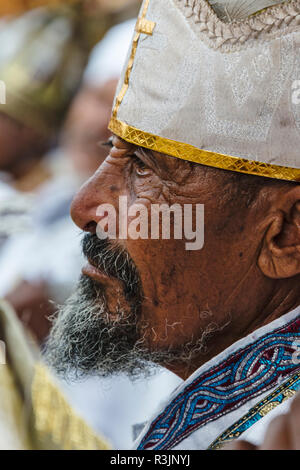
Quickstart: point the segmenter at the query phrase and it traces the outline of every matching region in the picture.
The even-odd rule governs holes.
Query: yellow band
[[[119,108],[129,87],[129,83],[130,77],[134,63],[136,53],[138,44],[140,38],[142,33],[148,34],[152,34],[153,30],[155,26],[155,23],[147,21],[145,17],[149,6],[150,0],[145,0],[143,6],[141,16],[137,20],[134,38],[132,43],[131,52],[129,60],[125,74],[124,81],[121,89],[116,98],[112,113],[114,118],[116,119]]]
[[[300,169],[275,165],[217,153],[197,148],[189,144],[179,142],[151,134],[138,129],[127,124],[112,116],[109,126],[109,129],[115,134],[130,143],[172,156],[178,158],[212,167],[253,175],[261,176],[283,180],[300,182]]]
[[[43,364],[37,363],[35,367],[35,373],[32,388],[32,403],[34,414],[34,426],[37,437],[42,442],[48,443],[52,442],[52,446],[57,449],[66,450],[108,450],[112,447],[102,436],[98,436],[78,414],[73,410],[48,370]]]

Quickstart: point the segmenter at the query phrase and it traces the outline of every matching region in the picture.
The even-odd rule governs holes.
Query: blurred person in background
[[[38,192],[38,203],[34,209],[35,230],[27,236],[11,238],[0,260],[0,290],[17,312],[22,321],[41,344],[48,333],[49,324],[48,317],[54,309],[53,301],[61,303],[69,296],[79,276],[84,261],[81,254],[79,231],[70,220],[69,211],[72,198],[78,187],[93,174],[105,159],[107,152],[106,144],[111,134],[107,128],[110,116],[114,94],[132,36],[135,20],[129,20],[112,28],[94,49],[84,74],[83,82],[71,105],[60,136],[58,147],[51,153],[52,177]],[[153,398],[169,393],[181,381],[176,376],[166,371],[159,371],[156,375],[146,380],[141,380],[134,383],[123,374],[108,380],[93,378],[77,383],[61,383],[70,402],[74,407],[91,425],[97,431],[103,433],[117,449],[130,448],[142,424],[153,413]]]
[[[68,205],[51,205],[57,197],[60,202],[67,201],[66,193],[62,197],[58,192],[58,185],[51,191],[49,185],[55,174],[52,170],[56,165],[52,159],[49,168],[43,155],[55,142],[70,101],[77,90],[90,50],[118,16],[116,9],[110,14],[97,16],[94,11],[89,13],[84,7],[85,3],[77,2],[74,8],[38,9],[17,18],[7,18],[1,22],[0,31],[1,48],[0,53],[0,81],[6,85],[6,101],[1,100],[0,119],[1,148],[0,152],[3,187],[2,195],[8,194],[6,206],[1,213],[2,227],[6,226],[4,219],[10,209],[13,194],[21,195],[20,200],[24,199],[23,194],[27,191],[34,195],[28,211],[31,217],[30,233],[20,232],[12,239],[6,240],[2,247],[1,276],[0,287],[3,295],[13,288],[25,272],[21,269],[23,260],[29,271],[39,257],[43,258],[43,247],[38,243],[51,227],[53,221],[65,215]],[[0,301],[0,396],[0,449],[106,449],[110,447],[106,440],[93,431],[69,405],[60,387],[49,371],[41,362],[39,350],[31,334],[43,338],[48,328],[44,317],[32,316],[33,311],[47,297],[44,282],[36,292],[31,280],[22,283],[12,304],[28,304],[28,309],[22,310],[24,323],[30,325],[30,331],[19,322],[11,305],[4,301]],[[1,8],[6,7],[5,13],[11,13],[12,2],[1,2]],[[14,219],[19,218],[20,205],[16,209]],[[32,246],[28,241],[32,237],[38,242]],[[15,226],[5,234],[10,235],[15,232]],[[123,7],[121,17],[126,13]],[[52,246],[48,238],[48,248]],[[43,225],[45,230],[38,232]],[[49,261],[50,256],[42,261]]]
[[[71,100],[77,90],[90,50],[112,25],[137,14],[138,0],[116,0],[111,2],[88,0],[70,2],[75,6],[69,7],[60,2],[48,0],[37,2],[20,1],[11,2],[1,1],[0,15],[8,15],[0,20],[0,78],[1,88],[0,111],[0,211],[1,216],[0,229],[0,242],[13,232],[29,226],[28,219],[22,224],[21,217],[12,217],[29,210],[36,200],[33,195],[39,192],[44,183],[56,176],[56,168],[48,154],[49,149],[56,147],[58,134]],[[53,8],[37,9],[18,17],[12,18],[12,14],[30,7],[49,4]],[[60,18],[56,15],[56,6],[60,3]]]
[[[110,117],[113,100],[118,80],[112,78],[99,87],[83,84],[73,102],[62,133],[61,146],[63,156],[68,162],[71,171],[77,175],[78,182],[82,183],[88,179],[99,167],[106,157],[107,148],[106,144],[111,134],[108,128],[108,124]]]
[[[18,231],[2,246],[1,255],[9,258],[8,263],[3,262],[5,267],[0,284],[2,296],[22,278],[22,272],[15,269],[29,253],[27,243],[41,225],[45,225],[55,215],[49,211],[55,200],[61,205],[60,212],[68,210],[69,206],[64,207],[59,191],[55,193],[52,181],[56,179],[54,160],[48,154],[49,149],[55,145],[61,126],[71,101],[77,91],[90,51],[104,33],[105,29],[94,30],[94,19],[84,14],[83,5],[77,4],[75,8],[63,7],[48,9],[44,8],[31,11],[20,17],[6,19],[0,30],[0,43],[7,45],[0,50],[0,79],[5,85],[5,99],[0,106],[0,169],[2,177],[2,187],[7,186],[9,199],[2,200],[2,225],[7,225],[7,209],[11,202],[11,189],[20,201],[30,200],[27,213],[28,230],[23,232]],[[34,287],[26,284],[18,294],[27,305],[34,292]],[[39,283],[35,303],[37,308],[46,292],[45,283]],[[19,207],[13,204],[14,211],[10,216],[10,220],[19,218]],[[26,260],[27,269],[34,263],[33,251]],[[46,324],[40,323],[42,334],[47,333]],[[12,230],[6,230],[7,235],[14,232],[14,225]],[[49,313],[52,306],[44,304]],[[69,194],[70,199],[76,186]]]
[[[138,8],[141,4],[141,0],[12,0],[2,0],[0,6],[0,16],[11,15],[13,14],[18,15],[30,9],[46,6],[55,8],[59,4],[70,4],[81,3],[85,9],[92,13],[96,12],[97,16],[96,27],[100,28],[103,23],[116,24],[132,17],[137,16]]]
[[[66,374],[75,367],[80,376],[91,373],[106,377],[120,371],[135,374],[157,362],[178,374],[185,381],[157,409],[135,444],[138,450],[160,450],[217,449],[233,439],[245,438],[249,443],[235,443],[236,448],[299,449],[300,394],[293,400],[300,388],[299,342],[300,334],[300,186],[298,85],[300,33],[299,21],[300,1],[270,5],[268,1],[221,0],[223,14],[214,10],[206,0],[180,1],[149,0],[144,2],[129,56],[118,90],[109,127],[114,134],[110,151],[105,161],[74,198],[71,212],[74,222],[84,231],[83,246],[86,263],[77,289],[60,311],[51,333],[48,348],[48,359],[60,374]],[[175,211],[184,209],[186,222],[197,227],[195,233],[185,229],[179,237],[175,217],[173,234],[164,236],[165,222],[148,216],[158,207]],[[120,197],[129,199],[128,210],[120,210]],[[186,213],[186,205],[196,213],[196,221]],[[115,217],[122,214],[122,232]],[[220,21],[224,14],[230,24]]]
[[[32,220],[32,229],[26,233],[18,233],[7,242],[0,257],[0,294],[8,299],[16,310],[19,316],[29,327],[37,339],[42,342],[48,331],[49,323],[47,318],[53,307],[49,300],[61,303],[68,297],[78,277],[83,262],[79,245],[78,230],[71,221],[69,213],[72,199],[75,193],[84,181],[88,179],[100,165],[104,159],[106,150],[100,143],[107,141],[110,134],[107,128],[116,85],[132,35],[135,20],[129,20],[108,33],[107,37],[96,46],[85,72],[80,67],[80,76],[84,74],[84,79],[77,92],[68,111],[65,124],[60,131],[58,146],[46,155],[45,159],[51,171],[51,177],[35,192],[35,200],[30,213]],[[65,87],[68,75],[73,70],[64,70],[67,74],[66,78],[61,77],[61,68],[65,60],[64,54],[55,49],[56,53],[61,53],[61,59],[57,64],[57,72],[61,86]],[[67,47],[72,36],[65,38],[65,49],[67,54]],[[114,56],[115,60],[108,60],[107,50]],[[40,36],[50,36],[43,27]],[[48,109],[44,109],[45,119],[49,120]],[[44,52],[42,65],[49,60]],[[27,17],[36,16],[36,12],[31,12]],[[40,43],[42,38],[38,37],[34,41]],[[49,106],[55,107],[51,100]],[[28,93],[26,85],[23,91]],[[56,92],[62,93],[59,87]],[[42,90],[48,94],[48,89]]]

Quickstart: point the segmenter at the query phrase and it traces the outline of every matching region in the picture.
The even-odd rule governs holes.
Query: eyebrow
[[[110,138],[105,141],[101,141],[97,142],[97,145],[100,147],[113,147],[113,142],[112,144],[113,137],[111,136]]]
[[[158,158],[154,155],[153,151],[147,148],[141,146],[137,146],[135,152],[139,158],[139,155],[147,161],[149,161],[157,168],[159,168],[160,167]]]

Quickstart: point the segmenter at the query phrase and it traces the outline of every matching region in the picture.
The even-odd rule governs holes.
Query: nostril
[[[93,234],[97,233],[96,232],[97,227],[97,223],[94,221],[90,221],[88,224],[87,223],[83,229],[84,231],[89,232]]]

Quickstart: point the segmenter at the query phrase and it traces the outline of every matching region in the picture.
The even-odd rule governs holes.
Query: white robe
[[[298,308],[243,338],[203,365],[173,392],[169,398],[159,408],[157,412],[149,422],[136,442],[134,448],[138,449],[165,450],[186,450],[219,448],[228,441],[239,438],[245,439],[255,444],[261,443],[270,420],[277,415],[286,411],[292,398],[300,388],[300,370],[299,351],[300,329],[300,306]]]

